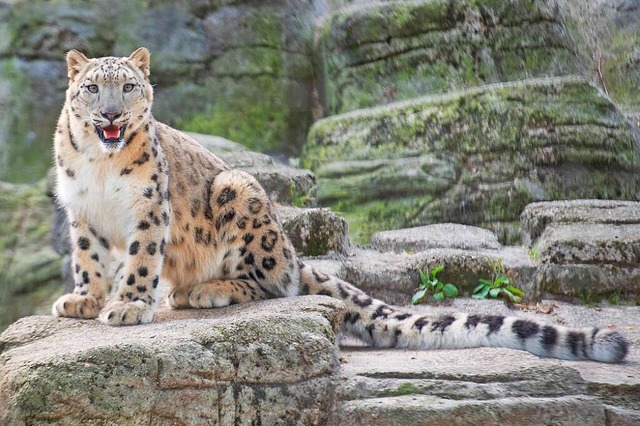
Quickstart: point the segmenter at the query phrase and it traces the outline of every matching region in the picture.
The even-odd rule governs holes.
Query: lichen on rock
[[[440,96],[430,96],[334,116],[316,122],[309,132],[302,163],[319,174],[319,202],[345,214],[359,242],[366,242],[374,231],[449,221],[484,226],[499,232],[502,242],[515,242],[519,237],[517,221],[525,205],[534,201],[550,199],[607,198],[635,200],[640,186],[638,174],[637,134],[611,101],[586,81],[573,76],[484,86]],[[385,175],[385,170],[405,170],[397,180]],[[412,183],[424,179],[420,188],[411,187]],[[358,225],[366,222],[369,227],[363,230]],[[380,196],[372,187],[386,192]],[[407,167],[408,162],[417,163],[411,168]],[[370,185],[373,179],[380,185]]]

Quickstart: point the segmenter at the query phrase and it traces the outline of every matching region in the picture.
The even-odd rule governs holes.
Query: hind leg
[[[168,300],[169,305],[173,308],[207,308],[222,307],[234,304],[243,303],[267,299],[269,295],[255,283],[247,280],[230,279],[228,280],[213,280],[209,281],[189,287],[176,287],[169,293]]]

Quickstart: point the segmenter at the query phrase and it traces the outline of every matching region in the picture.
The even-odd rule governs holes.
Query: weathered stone
[[[571,38],[555,0],[498,2],[492,0],[430,1],[357,3],[334,12],[324,25],[320,41],[321,57],[325,74],[324,97],[329,115],[416,97],[431,93],[439,93],[488,83],[511,81],[526,78],[575,74],[584,68],[584,59]]]
[[[327,209],[304,209],[283,206],[278,208],[278,212],[282,220],[284,229],[295,248],[297,252],[304,256],[319,256],[333,252],[348,254],[352,248],[348,225],[346,220]]]
[[[274,300],[221,309],[159,313],[155,323],[137,327],[111,328],[96,321],[83,321],[50,317],[27,317],[15,323],[0,336],[0,421],[4,424],[58,424],[109,422],[113,424],[204,424],[257,423],[324,424],[334,402],[335,376],[338,367],[336,333],[343,308],[341,302],[320,296]]]
[[[418,268],[425,270],[444,265],[445,269],[438,275],[438,279],[445,283],[449,282],[456,285],[461,294],[469,296],[480,278],[491,279],[494,273],[489,259],[493,261],[502,260],[505,269],[514,280],[514,284],[525,292],[527,300],[537,300],[540,295],[535,278],[536,268],[525,250],[517,247],[506,247],[500,250],[431,249],[415,253],[398,254],[389,252],[384,253],[368,250],[354,250],[353,255],[344,259],[344,279],[377,298],[393,304],[402,305],[409,304],[412,296],[420,282]]]
[[[41,180],[35,185],[16,185],[0,182],[0,319],[0,331],[21,316],[28,315],[41,303],[47,303],[47,297],[56,292],[61,283],[61,258],[48,244],[52,225],[51,220],[53,209],[45,193],[45,181]]]
[[[486,229],[453,223],[443,223],[419,227],[379,232],[373,235],[371,239],[371,244],[374,249],[385,251],[393,251],[397,253],[408,252],[417,252],[437,248],[446,248],[466,250],[497,250],[502,248],[495,234]]]
[[[315,206],[316,202],[317,183],[314,174],[310,171],[281,164],[268,155],[250,151],[241,145],[223,138],[193,133],[188,134],[194,138],[219,157],[229,166],[243,170],[254,176],[264,188],[272,201],[284,204],[300,207],[310,207]]]
[[[219,153],[220,157],[229,165],[243,170],[253,175],[262,185],[271,199],[280,203],[294,205],[300,207],[310,207],[316,204],[317,183],[314,174],[308,170],[290,167],[276,162],[269,156],[255,152],[248,151],[244,153],[231,152],[227,153]]]
[[[555,223],[546,227],[544,232],[538,241],[537,258],[541,263],[566,264],[614,264],[640,267],[640,224],[619,225],[613,224],[593,224],[587,223],[559,224]]]
[[[290,166],[280,163],[268,155],[250,151],[242,145],[221,137],[190,132],[186,133],[195,139],[206,148],[218,156],[230,166],[241,169],[253,175],[260,183],[267,192],[271,200],[279,203],[301,207],[311,207],[316,205],[317,184],[315,176],[311,171]]]
[[[521,215],[522,227],[522,241],[530,247],[532,255],[539,264],[536,275],[537,287],[543,292],[557,296],[579,298],[586,302],[593,302],[605,298],[616,300],[639,300],[640,294],[640,203],[602,200],[575,200],[535,203],[527,206]]]
[[[571,426],[600,426],[605,424],[605,411],[603,405],[595,398],[582,396],[549,398],[513,398],[507,397],[491,400],[490,407],[488,401],[476,401],[470,400],[458,401],[420,395],[418,396],[403,396],[362,400],[342,404],[338,417],[339,425],[362,425],[381,426],[401,424],[406,425],[461,425],[493,426],[497,423],[518,426],[525,426],[533,424],[559,424]]]
[[[636,0],[587,1],[559,0],[560,13],[565,16],[566,25],[579,50],[592,60],[587,72],[608,94],[618,105],[632,117],[636,124],[640,124],[640,101],[636,95],[636,89],[640,84],[640,52],[638,48],[640,29],[640,6]]]
[[[638,265],[628,266],[613,264],[564,264],[542,263],[537,267],[535,279],[537,282],[536,287],[546,294],[556,297],[578,298],[582,303],[595,303],[608,298],[613,302],[626,301],[634,302],[640,300],[640,269]]]
[[[462,92],[423,98],[331,117],[316,122],[310,131],[305,149],[303,165],[319,172],[334,162],[383,160],[404,163],[409,159],[428,155],[447,159],[456,175],[444,180],[441,175],[425,173],[424,179],[433,181],[433,185],[424,185],[421,193],[402,190],[409,185],[398,184],[399,192],[388,191],[383,199],[375,197],[364,200],[351,194],[368,194],[371,183],[354,175],[347,178],[354,184],[349,191],[338,197],[344,184],[330,175],[319,175],[320,202],[344,213],[358,242],[366,243],[372,232],[450,221],[486,227],[495,231],[502,242],[514,242],[518,236],[518,217],[527,203],[544,199],[609,198],[635,200],[640,189],[639,164],[636,149],[638,138],[625,118],[605,96],[582,79],[563,78],[559,79],[531,80],[509,84],[485,86]],[[362,168],[363,176],[370,176],[369,172]]]
[[[23,57],[9,58],[5,56],[0,61],[0,180],[18,183],[31,183],[46,176],[47,171],[51,165],[51,153],[52,137],[60,109],[63,103],[67,79],[65,69],[62,63],[45,59],[39,60],[27,60]]]
[[[607,420],[609,425],[622,426],[634,426],[640,424],[640,410],[629,410],[605,405],[605,412]]]
[[[628,361],[615,365],[587,362],[576,362],[540,358],[522,351],[494,348],[422,351],[412,350],[379,350],[362,348],[355,339],[342,339],[340,385],[337,390],[338,404],[334,424],[366,424],[381,425],[414,424],[493,424],[499,423],[519,425],[540,424],[572,424],[578,418],[586,425],[631,425],[637,417],[640,379],[636,372],[640,364],[640,330],[636,325],[640,319],[640,308],[636,306],[594,309],[554,301],[552,315],[511,309],[501,301],[456,299],[452,307],[432,306],[417,306],[408,309],[419,315],[436,315],[458,310],[484,315],[514,315],[547,323],[552,322],[577,326],[615,327],[632,341]],[[519,412],[523,417],[510,417]]]
[[[520,217],[522,234],[521,239],[524,245],[531,247],[536,243],[548,225],[555,224],[566,224],[575,223],[624,225],[625,224],[640,224],[640,203],[633,201],[607,200],[591,200],[566,200],[530,203],[523,211]]]
[[[180,128],[226,136],[259,151],[296,153],[300,150],[311,122],[310,82],[313,77],[311,56],[307,46],[312,37],[313,21],[326,7],[301,0],[268,2],[238,1],[206,5],[200,0],[180,2],[113,2],[100,0],[84,3],[80,9],[74,0],[51,2],[40,0],[0,2],[0,111],[0,129],[7,134],[0,145],[0,154],[11,158],[0,171],[0,180],[29,182],[44,176],[49,165],[51,137],[63,100],[67,81],[64,55],[71,49],[78,49],[90,56],[124,56],[143,44],[152,52],[152,81],[155,86],[154,115],[161,121]],[[113,22],[118,22],[119,31],[113,31]],[[29,167],[24,167],[23,158],[28,160]]]

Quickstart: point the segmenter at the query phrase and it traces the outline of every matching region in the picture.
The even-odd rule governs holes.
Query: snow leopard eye
[[[134,88],[135,87],[134,84],[125,84],[123,88],[123,91],[126,93],[131,92]]]
[[[92,84],[84,87],[89,91],[89,92],[95,94],[96,92],[97,94],[99,90],[98,85]]]

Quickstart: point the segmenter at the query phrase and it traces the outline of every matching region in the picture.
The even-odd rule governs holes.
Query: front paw
[[[96,298],[88,295],[84,296],[76,294],[65,294],[59,298],[53,305],[52,310],[52,315],[60,317],[68,317],[90,319],[98,317],[101,308],[100,304]]]
[[[127,325],[133,325],[137,324],[148,323],[152,321],[154,312],[153,308],[146,303],[140,300],[134,302],[112,301],[100,312],[99,319],[103,323],[114,326]]]

